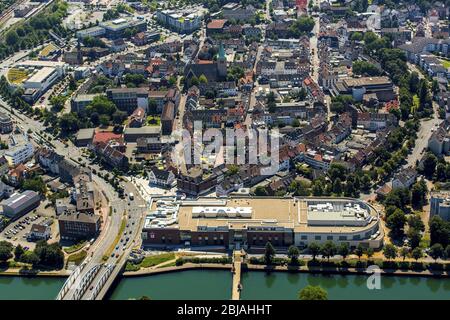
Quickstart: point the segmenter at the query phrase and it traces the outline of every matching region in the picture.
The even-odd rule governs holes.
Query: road
[[[82,279],[93,266],[107,264],[113,266],[113,275],[118,273],[122,268],[133,245],[138,243],[140,238],[140,232],[144,217],[145,209],[145,203],[132,181],[125,181],[122,183],[126,195],[133,193],[135,196],[134,200],[120,199],[117,193],[110,184],[97,175],[93,175],[93,181],[108,199],[112,212],[101,233],[97,240],[92,246],[88,252],[88,263],[76,279]],[[66,144],[49,134],[46,135],[50,137],[52,146],[55,152],[66,157],[66,158],[78,161],[79,158],[90,167],[103,175],[108,172],[89,162],[90,160],[86,158],[81,149],[73,145],[70,141]],[[35,143],[39,144],[39,140],[47,140],[38,135],[44,133],[35,129],[37,128],[44,128],[43,124],[33,119],[23,116],[11,113],[5,101],[0,98],[0,105],[3,111],[9,114],[16,123],[20,127],[26,132],[32,130],[31,136]],[[126,219],[128,225],[125,229],[126,233],[121,234],[118,242],[120,247],[113,251],[113,255],[109,256],[105,261],[104,256],[115,243],[117,237],[122,223],[122,219]],[[74,299],[75,293],[80,281],[75,281],[74,286],[65,294],[64,299]],[[98,273],[90,282],[90,287],[95,287],[101,276],[105,271],[103,267]],[[83,299],[91,299],[92,293],[87,292],[80,297]],[[112,282],[105,282],[110,285]],[[51,145],[46,144],[47,148]]]
[[[313,31],[313,35],[310,39],[311,58],[312,72],[312,77],[315,82],[318,83],[319,70],[320,66],[320,61],[318,55],[318,37],[320,30],[320,18],[318,17],[314,17],[315,24],[314,27]]]
[[[423,150],[427,148],[429,139],[437,127],[442,121],[439,117],[439,107],[437,103],[433,100],[433,117],[430,119],[420,119],[420,128],[417,134],[417,138],[415,142],[415,145],[410,155],[407,156],[407,161],[404,167],[415,166],[417,160],[419,160],[423,155]],[[420,71],[415,65],[408,63],[408,67],[411,72],[417,72],[420,79],[424,78],[423,74]]]

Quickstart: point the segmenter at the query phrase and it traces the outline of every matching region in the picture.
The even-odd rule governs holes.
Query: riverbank
[[[0,272],[0,276],[16,276],[37,277],[67,277],[70,275],[71,271],[63,269],[62,270],[50,271],[44,271],[30,270],[24,269],[12,268]]]
[[[366,268],[343,268],[298,266],[271,266],[247,264],[242,264],[242,271],[286,272],[297,273],[312,273],[335,274],[345,274],[366,275],[367,273]],[[127,277],[135,277],[174,272],[198,269],[213,270],[229,270],[231,273],[232,265],[230,264],[224,264],[202,263],[197,264],[193,263],[185,263],[184,265],[178,266],[163,267],[154,269],[144,269],[136,271],[123,272],[122,276]],[[380,274],[389,276],[406,276],[429,277],[437,277],[448,278],[450,275],[448,271],[430,270],[417,271],[411,270],[380,269]]]

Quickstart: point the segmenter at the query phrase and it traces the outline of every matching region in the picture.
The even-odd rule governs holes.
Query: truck
[[[129,194],[129,198],[130,200],[134,200],[134,195],[131,191]]]

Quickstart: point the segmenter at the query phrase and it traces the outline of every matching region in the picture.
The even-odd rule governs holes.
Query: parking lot
[[[0,234],[0,241],[5,240],[14,244],[15,245],[21,244],[23,247],[27,247],[33,249],[37,240],[30,239],[28,236],[29,233],[33,224],[41,224],[49,226],[51,229],[50,237],[49,241],[56,237],[57,231],[57,225],[52,217],[49,217],[41,213],[31,212],[22,217],[10,223]]]

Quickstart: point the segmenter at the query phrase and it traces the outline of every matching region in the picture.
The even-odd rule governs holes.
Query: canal
[[[381,276],[381,290],[369,290],[366,286],[366,276],[360,275],[334,275],[276,272],[269,274],[262,272],[245,272],[242,279],[243,287],[241,299],[296,299],[298,291],[307,285],[319,285],[326,289],[330,300],[353,299],[373,300],[382,299],[417,300],[434,299],[450,299],[450,278],[406,277]],[[205,300],[218,299],[223,300],[230,299],[232,278],[230,271],[218,270],[190,270],[149,276],[122,278],[110,295],[109,299],[116,300],[137,299],[143,296],[147,296],[154,300],[164,299],[181,300]],[[7,299],[54,299],[63,283],[65,278],[48,278],[8,277],[0,277],[0,300]]]

